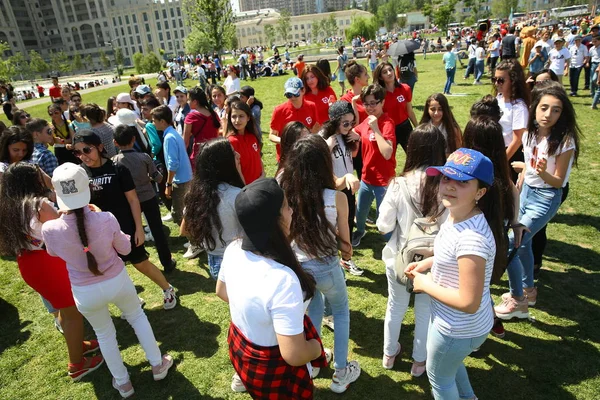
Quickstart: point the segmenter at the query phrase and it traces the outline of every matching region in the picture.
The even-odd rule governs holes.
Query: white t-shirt
[[[581,44],[578,46],[574,43],[569,49],[571,56],[571,67],[575,68],[579,68],[583,67],[584,58],[589,56],[589,52],[586,45]]]
[[[353,163],[351,151],[346,145],[343,138],[339,133],[335,135],[336,144],[331,151],[332,155],[333,171],[335,176],[339,178],[344,176],[349,173],[353,173]]]
[[[167,105],[171,110],[173,114],[174,114],[178,107],[178,105],[177,100],[175,95],[171,94],[170,98],[166,98],[165,101],[165,105]]]
[[[470,44],[468,47],[468,55],[469,59],[477,57],[476,56],[476,54],[477,46],[473,44]]]
[[[505,102],[501,94],[497,94],[497,100],[503,114],[499,122],[502,127],[505,145],[507,148],[513,139],[513,130],[525,129],[527,125],[529,113],[526,104],[521,98],[513,102]]]
[[[457,310],[442,303],[432,297],[431,304],[432,323],[441,334],[455,338],[469,338],[478,337],[488,333],[492,327],[494,314],[490,301],[490,294],[489,287],[492,274],[496,248],[494,237],[484,215],[480,213],[464,221],[455,224],[448,220],[442,224],[434,243],[434,260],[431,272],[433,281],[441,287],[459,289],[459,279],[458,258],[463,256],[472,255],[485,259],[485,274],[483,291],[479,308],[473,315]]]
[[[575,149],[575,145],[573,141],[569,140],[563,143],[557,150],[556,155],[548,156],[548,145],[547,138],[544,136],[538,144],[536,137],[532,136],[531,141],[528,145],[529,133],[526,133],[523,137],[523,147],[526,170],[524,182],[529,186],[536,188],[553,188],[548,184],[536,173],[535,169],[538,159],[547,159],[547,164],[546,171],[551,174],[554,174],[556,170],[556,156],[573,149]],[[563,188],[568,182],[574,157],[571,157],[563,184]]]
[[[484,48],[482,47],[478,47],[475,53],[477,61],[481,61],[485,60],[486,53]]]
[[[534,48],[540,45],[545,49],[548,54],[550,50],[554,48],[554,42],[552,39],[548,39],[548,41],[538,40],[534,46]]]
[[[232,79],[229,75],[225,80],[223,84],[223,87],[224,85],[226,91],[226,95],[229,95],[233,93],[238,92],[241,90],[240,82],[239,78]]]
[[[491,46],[490,52],[490,56],[493,57],[499,57],[500,55],[500,50],[499,52],[501,42],[498,40],[494,40]]]
[[[560,76],[564,75],[564,71],[566,60],[569,60],[571,57],[571,53],[567,49],[563,47],[560,51],[554,48],[555,49],[550,50],[549,55],[550,64],[549,69],[553,71],[556,75],[560,75]]]
[[[218,186],[220,201],[217,210],[222,226],[222,231],[221,236],[225,244],[222,244],[217,231],[214,227],[213,230],[212,235],[215,241],[215,250],[207,250],[208,253],[212,255],[223,256],[226,248],[231,242],[237,238],[241,237],[243,230],[237,218],[237,215],[235,209],[235,200],[241,189],[230,185],[226,183],[220,183]]]
[[[232,322],[239,328],[243,335],[254,344],[269,347],[278,345],[276,334],[291,336],[304,332],[303,321],[304,315],[303,296],[299,280],[293,271],[289,268],[272,260],[241,249],[242,240],[235,240],[226,249],[219,274],[218,279],[226,284]]]

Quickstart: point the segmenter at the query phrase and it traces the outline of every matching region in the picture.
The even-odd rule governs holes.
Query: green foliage
[[[33,72],[37,73],[42,74],[48,71],[49,67],[48,65],[38,52],[32,49],[29,53],[29,60],[30,66]],[[78,54],[76,57],[79,57],[79,61],[81,62],[81,58]],[[76,69],[82,69],[81,68],[74,68]]]
[[[422,12],[424,16],[429,16],[434,24],[444,31],[447,29],[448,24],[452,22],[456,4],[457,4],[458,0],[449,0],[442,3],[442,0],[437,0],[437,3],[433,4],[424,4]]]
[[[67,54],[63,51],[58,52],[53,52],[50,57],[50,64],[53,71],[61,72],[63,74],[69,74],[72,70],[72,65]]]
[[[277,35],[276,30],[274,26],[270,24],[268,24],[264,26],[264,33],[266,37],[267,43],[268,41],[268,46],[272,46],[275,42],[275,40]]]
[[[367,4],[367,10],[372,13],[372,14],[377,15],[378,10],[380,3],[380,1],[378,0],[368,0]]]
[[[350,9],[358,9],[358,5],[356,0],[352,0],[350,7]]]
[[[133,64],[137,74],[139,74],[143,73],[143,65],[142,67],[144,55],[139,52],[137,52],[132,55]]]
[[[389,0],[389,1],[379,6],[376,16],[379,24],[386,27],[386,29],[391,30],[399,26],[398,21],[398,14],[404,13],[409,11],[415,6],[408,0]]]
[[[463,0],[463,4],[467,7],[471,7],[471,18],[468,25],[472,25],[480,19],[483,18],[483,10],[481,10],[481,6],[487,1],[483,0]],[[467,24],[467,21],[465,20],[465,24]]]
[[[228,0],[183,0],[183,6],[188,18],[188,22],[192,28],[200,32],[203,32],[210,41],[211,46],[210,50],[221,51],[232,44],[235,36],[235,27],[233,23],[233,14]]]
[[[110,66],[110,61],[106,54],[103,50],[100,50],[99,53],[100,60],[101,64],[104,69],[108,69]]]
[[[141,66],[143,73],[158,73],[162,68],[162,60],[153,52],[145,54],[142,61]]]
[[[346,38],[349,42],[353,37],[359,36],[367,38],[371,38],[375,37],[377,28],[376,23],[374,16],[368,19],[364,17],[359,16],[352,18],[352,22],[350,26],[346,31]]]
[[[113,47],[113,49],[115,56],[115,61],[117,65],[118,66],[122,66],[124,63],[124,57],[122,49],[118,47]]]
[[[83,68],[83,64],[82,59],[80,54],[77,54],[73,57],[72,62],[73,70],[76,71],[78,71],[82,69]]]
[[[191,33],[186,37],[184,43],[187,54],[188,53],[196,54],[201,53],[206,53],[213,50],[213,41],[208,36],[205,32],[201,32],[199,29],[193,28]]]
[[[89,54],[85,56],[83,61],[84,67],[87,70],[93,70],[95,67],[92,56]]]
[[[492,4],[492,13],[495,17],[500,18],[508,18],[510,14],[511,8],[516,12],[519,0],[493,0],[491,6]]]
[[[326,37],[328,37],[337,36],[338,28],[337,23],[335,18],[335,14],[330,14],[328,18],[323,20],[321,20],[321,28]]]
[[[277,22],[277,29],[276,27],[277,32],[283,41],[287,43],[288,37],[291,37],[290,30],[291,32],[291,16],[289,10],[285,9],[280,11],[280,17]]]

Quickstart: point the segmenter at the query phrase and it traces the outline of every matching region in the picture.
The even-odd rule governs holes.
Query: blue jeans
[[[597,81],[597,75],[595,71],[600,63],[591,63],[590,66],[590,75],[589,86],[591,93],[591,97],[595,96],[595,94],[598,88]]]
[[[40,294],[40,298],[41,298],[44,305],[48,312],[48,313],[52,314],[59,311],[58,309],[54,308],[52,304],[46,299],[42,296]]]
[[[374,71],[378,64],[378,62],[376,61],[374,62],[369,62],[369,65],[372,73]]]
[[[524,234],[519,248],[516,255],[507,267],[511,295],[519,297],[523,295],[523,287],[531,288],[534,287],[534,261],[531,238],[546,225],[556,214],[561,203],[562,189],[548,188],[533,188],[524,183],[520,198],[519,222],[527,227],[531,231]],[[514,246],[514,234],[511,232],[509,236],[509,252]]]
[[[315,326],[320,336],[324,309],[323,296],[327,299],[331,306],[332,314],[335,326],[334,337],[334,367],[337,369],[342,369],[346,367],[348,354],[350,318],[348,297],[346,284],[344,278],[344,274],[340,267],[338,256],[329,256],[320,261],[315,259],[301,263],[302,267],[315,278],[316,284],[316,289],[315,294],[308,307],[307,314]]]
[[[446,94],[450,93],[451,86],[454,82],[454,78],[456,70],[456,68],[451,68],[453,69],[446,69],[446,73],[447,79],[444,89],[444,94]]]
[[[465,79],[469,78],[469,77],[471,73],[475,74],[476,62],[476,58],[472,57],[474,58],[469,58],[467,68],[465,72],[464,77]]]
[[[218,276],[223,258],[223,256],[222,256],[207,254],[209,269],[210,274],[212,278],[216,281],[218,278]]]
[[[477,60],[475,66],[475,80],[479,82],[484,73],[485,65],[485,61],[483,60]]]
[[[377,216],[378,214],[378,210],[387,190],[387,186],[377,186],[368,184],[361,180],[357,196],[356,225],[356,232],[363,234],[366,228],[366,220],[372,203],[375,198],[376,204]],[[385,240],[389,240],[391,233],[384,235]]]
[[[487,332],[480,337],[461,339],[449,337],[440,333],[433,324],[430,324],[427,341],[427,360],[426,364],[428,378],[432,388],[432,393],[435,400],[447,400],[470,399],[474,398],[475,394],[469,380],[466,368],[463,362],[466,357],[474,350],[480,347],[484,342],[488,336]]]

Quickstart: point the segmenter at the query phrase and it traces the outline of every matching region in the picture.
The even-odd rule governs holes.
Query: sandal
[[[89,341],[84,341],[83,344],[83,355],[86,355],[94,352],[98,350],[99,350],[99,342],[96,340],[93,340]]]
[[[75,383],[85,376],[98,368],[104,363],[104,358],[100,355],[92,357],[83,357],[81,362],[76,364],[68,363],[68,374]]]

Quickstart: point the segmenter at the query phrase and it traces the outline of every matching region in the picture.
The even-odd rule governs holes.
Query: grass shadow
[[[346,281],[346,285],[350,287],[362,288],[369,291],[374,294],[380,295],[387,298],[388,294],[387,285],[387,279],[385,275],[375,273],[369,270],[365,269],[363,275]]]
[[[13,305],[0,297],[0,315],[2,315],[2,328],[0,331],[0,355],[6,350],[11,347],[22,343],[28,340],[31,335],[30,331],[24,329],[31,324],[31,321],[20,321],[18,309]]]
[[[600,217],[590,215],[578,214],[563,214],[559,213],[552,219],[551,223],[556,223],[565,224],[569,226],[573,226],[577,227],[584,226],[591,226],[600,232]]]

